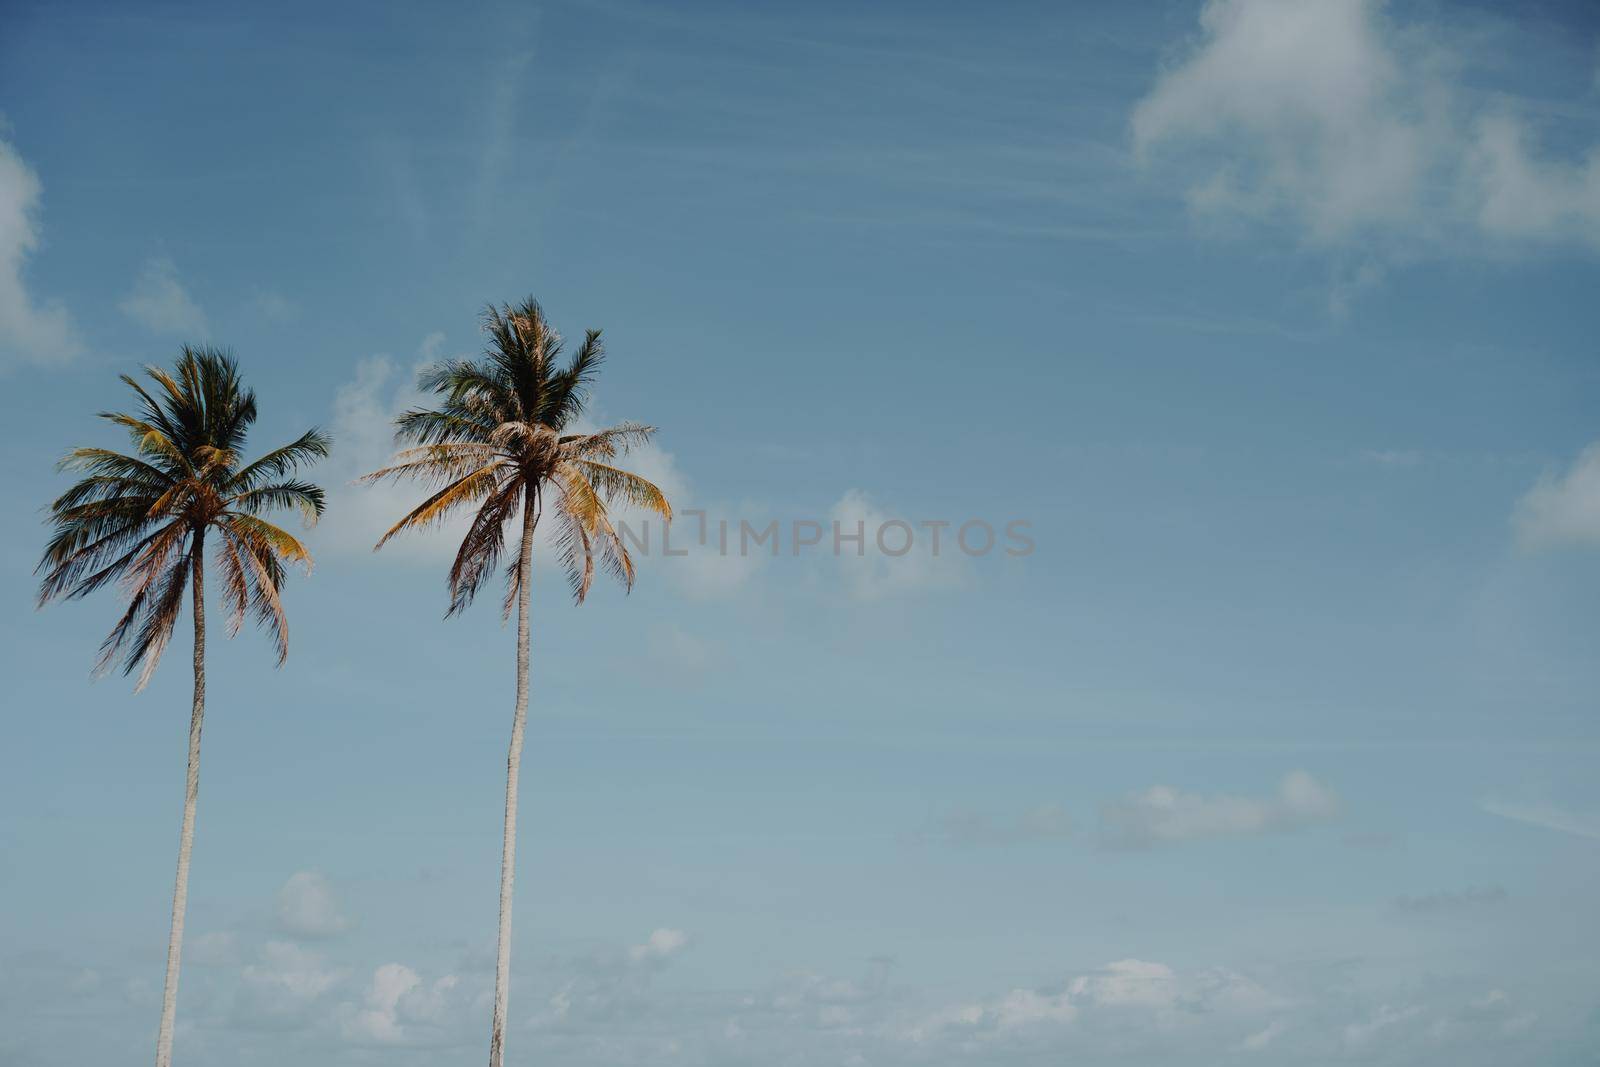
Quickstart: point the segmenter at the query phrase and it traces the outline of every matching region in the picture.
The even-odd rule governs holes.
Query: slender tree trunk
[[[531,594],[531,553],[537,513],[530,493],[524,504],[522,533],[518,561],[518,604],[515,713],[508,755],[503,838],[495,989],[489,1067],[503,1067],[505,1025],[508,1001],[519,772],[528,703],[529,677],[529,617]]]
[[[191,854],[198,793],[198,780],[205,697],[205,627],[203,581],[203,545],[204,529],[195,532],[192,559],[194,637],[193,666],[194,689],[188,748],[186,790],[173,902],[162,1008],[155,1067],[170,1067]]]

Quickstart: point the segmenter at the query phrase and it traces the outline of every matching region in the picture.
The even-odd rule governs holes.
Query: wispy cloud
[[[1374,1043],[1381,1035],[1412,1022],[1422,1015],[1423,1009],[1417,1005],[1396,1006],[1384,1004],[1365,1017],[1347,1024],[1343,1029],[1342,1034],[1345,1044],[1352,1048],[1364,1048]]]
[[[416,240],[420,240],[427,236],[430,223],[429,202],[421,185],[415,160],[416,148],[408,137],[375,137],[370,143],[369,150],[379,186],[378,207],[388,215],[398,219]]]
[[[1404,1001],[1360,985],[1329,990],[1323,970],[1177,965],[1146,956],[1118,958],[1096,968],[1061,967],[1054,978],[958,992],[891,977],[892,961],[872,956],[858,975],[802,969],[719,987],[698,989],[690,972],[671,975],[696,938],[676,926],[659,926],[642,938],[608,938],[576,952],[544,946],[538,967],[519,975],[517,1046],[534,1059],[631,1067],[671,1060],[684,1063],[863,1064],[903,1067],[977,1063],[1005,1067],[1061,1061],[1153,1063],[1224,1062],[1269,1049],[1274,1062],[1321,1062],[1341,1046],[1369,1061],[1416,1062],[1416,1042],[1426,1041],[1426,1060],[1479,1065],[1556,1061],[1561,1045],[1523,1045],[1539,1017],[1532,1004],[1494,984],[1471,992],[1422,983]],[[478,1044],[492,986],[492,964],[471,951],[454,959],[362,960],[363,945],[348,941],[314,947],[270,938],[233,946],[228,963],[195,969],[188,1017],[195,1039],[276,1063],[291,1048],[305,1062],[361,1063],[375,1060],[400,1064],[462,1059]],[[135,981],[123,965],[41,967],[36,960],[26,965],[27,984],[8,987],[8,1001],[27,1009],[74,998],[76,1017],[132,1027],[158,994],[150,983]],[[1582,1048],[1582,1022],[1555,1036]]]
[[[299,314],[299,307],[291,300],[275,290],[259,288],[252,292],[249,301],[249,308],[257,316],[273,324],[286,324],[295,321]]]
[[[1584,449],[1570,467],[1559,473],[1546,473],[1517,504],[1512,520],[1519,544],[1526,548],[1542,548],[1564,546],[1600,547],[1600,442]]]
[[[520,106],[526,74],[535,55],[532,44],[534,12],[520,21],[501,28],[496,37],[504,46],[499,58],[492,63],[492,73],[487,95],[486,125],[480,161],[474,208],[476,220],[480,226],[488,224],[502,206],[501,194],[506,173],[515,163]]]
[[[1381,467],[1392,468],[1404,468],[1415,467],[1424,461],[1423,453],[1414,449],[1391,449],[1369,449],[1362,452],[1359,457],[1364,461]]]
[[[75,326],[64,307],[56,302],[36,300],[23,280],[27,259],[39,249],[41,230],[39,220],[42,186],[38,177],[7,140],[0,139],[0,369],[14,364],[47,364],[64,362],[78,355],[83,347]]]
[[[359,1004],[345,1002],[338,1011],[342,1036],[353,1044],[424,1047],[438,1044],[440,1024],[459,1014],[462,1002],[460,977],[452,972],[428,983],[410,966],[392,962],[381,965],[375,969]]]
[[[209,337],[210,329],[206,315],[181,282],[176,265],[168,257],[153,257],[144,263],[131,291],[118,305],[121,311],[154,333],[199,341]]]
[[[1100,813],[1101,843],[1114,848],[1140,848],[1205,839],[1247,836],[1293,830],[1335,818],[1339,810],[1338,798],[1331,790],[1302,769],[1286,774],[1273,795],[1260,797],[1187,793],[1170,786],[1158,785],[1103,806]]]
[[[275,902],[277,924],[282,931],[297,937],[326,938],[342,933],[350,927],[350,921],[341,908],[330,884],[322,874],[314,871],[300,871],[292,875],[278,891]]]
[[[629,951],[630,959],[636,962],[659,962],[674,956],[686,948],[690,940],[688,935],[681,930],[670,928],[658,928],[642,943],[632,946]]]
[[[1503,818],[1582,837],[1600,840],[1600,813],[1579,812],[1553,805],[1521,803],[1496,799],[1489,799],[1482,802],[1481,807],[1486,812]]]
[[[859,600],[873,600],[959,586],[971,577],[971,568],[957,544],[957,529],[950,522],[933,531],[884,510],[865,490],[850,489],[832,506],[829,516],[834,552],[824,557],[833,566],[849,594]]]
[[[334,397],[331,431],[339,445],[329,463],[330,508],[313,535],[315,543],[336,553],[367,556],[386,530],[422,499],[414,486],[387,483],[367,486],[355,484],[359,478],[388,464],[395,453],[394,420],[399,413],[424,401],[414,384],[417,371],[440,356],[445,335],[435,332],[422,339],[416,357],[404,365],[387,355],[375,355],[359,362],[353,378],[338,388]],[[384,549],[384,560],[439,561],[451,558],[468,521],[464,515],[418,535],[397,540]]]

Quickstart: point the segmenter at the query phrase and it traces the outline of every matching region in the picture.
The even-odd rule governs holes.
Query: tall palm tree
[[[116,580],[128,593],[128,607],[101,647],[97,674],[121,662],[125,675],[138,670],[137,690],[149,681],[181,615],[186,586],[192,579],[193,689],[185,796],[156,1059],[157,1067],[170,1065],[191,852],[196,811],[201,737],[205,706],[205,542],[214,534],[228,636],[236,634],[248,611],[274,637],[280,666],[287,656],[287,623],[280,596],[288,562],[310,567],[311,557],[297,539],[261,516],[281,508],[299,509],[308,527],[323,513],[324,491],[292,476],[297,469],[328,454],[328,438],[316,429],[246,465],[240,460],[247,433],[257,414],[255,395],[242,384],[237,363],[226,351],[184,347],[172,371],[147,366],[150,388],[128,374],[120,377],[138,397],[135,413],[103,412],[101,417],[127,430],[133,443],[132,455],[101,448],[75,448],[59,466],[86,475],[51,504],[52,535],[38,569],[44,572],[38,603],[82,597]]]
[[[518,306],[488,307],[483,320],[489,341],[482,360],[445,360],[422,372],[418,387],[437,396],[436,407],[409,410],[396,419],[398,441],[413,446],[397,454],[393,465],[368,475],[365,480],[412,479],[435,490],[385,534],[376,549],[403,531],[425,528],[466,509],[474,512],[448,575],[449,617],[463,610],[493,573],[506,545],[506,528],[520,515],[520,542],[507,572],[503,616],[517,610],[515,709],[507,762],[495,992],[490,1049],[490,1067],[502,1067],[508,993],[519,770],[528,701],[531,568],[535,527],[547,509],[556,527],[556,543],[576,601],[581,604],[590,588],[597,556],[608,572],[630,588],[636,571],[607,506],[619,502],[671,517],[671,506],[658,486],[610,462],[653,435],[653,427],[627,423],[590,433],[568,432],[582,412],[590,386],[604,357],[599,330],[590,330],[565,366],[557,363],[564,343],[532,297]]]

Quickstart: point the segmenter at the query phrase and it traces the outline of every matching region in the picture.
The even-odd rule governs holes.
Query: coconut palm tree
[[[297,539],[262,516],[282,508],[298,509],[309,526],[324,510],[324,491],[293,476],[297,469],[327,455],[329,439],[316,429],[246,465],[240,461],[248,430],[258,414],[254,394],[242,385],[237,362],[224,351],[184,347],[172,371],[147,366],[149,386],[128,375],[120,376],[137,397],[135,413],[103,412],[101,417],[125,429],[134,443],[131,455],[101,448],[79,448],[68,453],[59,466],[85,476],[51,504],[53,532],[37,570],[44,572],[38,603],[82,597],[112,582],[120,582],[128,594],[128,607],[101,647],[97,674],[121,663],[125,675],[138,671],[137,690],[150,680],[181,616],[186,585],[192,584],[193,688],[185,796],[156,1059],[157,1067],[170,1065],[191,852],[196,811],[201,738],[205,706],[205,545],[212,535],[228,636],[234,636],[249,612],[274,638],[280,666],[287,655],[287,623],[280,596],[288,562],[310,567],[311,557]]]
[[[471,518],[448,575],[449,617],[465,609],[494,571],[506,545],[506,529],[520,515],[520,541],[507,572],[503,616],[517,611],[515,708],[507,762],[495,992],[490,1047],[490,1067],[502,1067],[508,993],[519,770],[528,701],[531,568],[535,527],[547,512],[555,525],[556,544],[576,601],[582,603],[591,586],[596,561],[630,589],[635,575],[634,564],[613,522],[610,506],[618,503],[650,510],[670,520],[671,506],[658,486],[610,462],[651,437],[653,427],[627,423],[590,433],[573,430],[604,355],[599,330],[591,330],[566,364],[557,364],[564,344],[532,298],[518,306],[488,307],[483,318],[489,342],[482,360],[447,359],[422,372],[418,387],[437,396],[436,407],[409,410],[396,419],[398,441],[413,446],[397,454],[393,465],[368,475],[366,481],[417,479],[434,490],[385,534],[376,549],[401,532],[429,527],[452,515],[471,510]]]

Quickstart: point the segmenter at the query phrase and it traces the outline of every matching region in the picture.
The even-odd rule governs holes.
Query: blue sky
[[[292,656],[279,672],[258,633],[215,644],[177,1052],[186,1065],[474,1063],[485,1042],[513,643],[492,602],[444,621],[447,536],[367,551],[407,494],[348,485],[387,457],[387,424],[427,359],[476,351],[480,306],[535,294],[567,334],[602,325],[611,350],[594,417],[662,427],[637,466],[715,522],[1027,521],[1031,554],[798,555],[646,557],[632,595],[606,589],[575,610],[548,564],[535,585],[534,704],[524,781],[510,1053],[513,1062],[865,1065],[1591,1063],[1600,1051],[1600,787],[1596,783],[1600,558],[1600,380],[1592,296],[1600,276],[1600,25],[1584,5],[1334,4],[1233,1],[1092,6],[585,4],[471,7],[8,4],[0,46],[0,395],[9,429],[0,546],[7,712],[0,762],[0,1063],[138,1063],[153,1042],[180,797],[188,681],[181,643],[146,692],[88,676],[111,598],[33,611],[33,572],[65,448],[116,441],[91,416],[124,400],[116,375],[202,340],[234,346],[262,400],[258,448],[320,423],[336,436],[314,574],[291,584]]]

